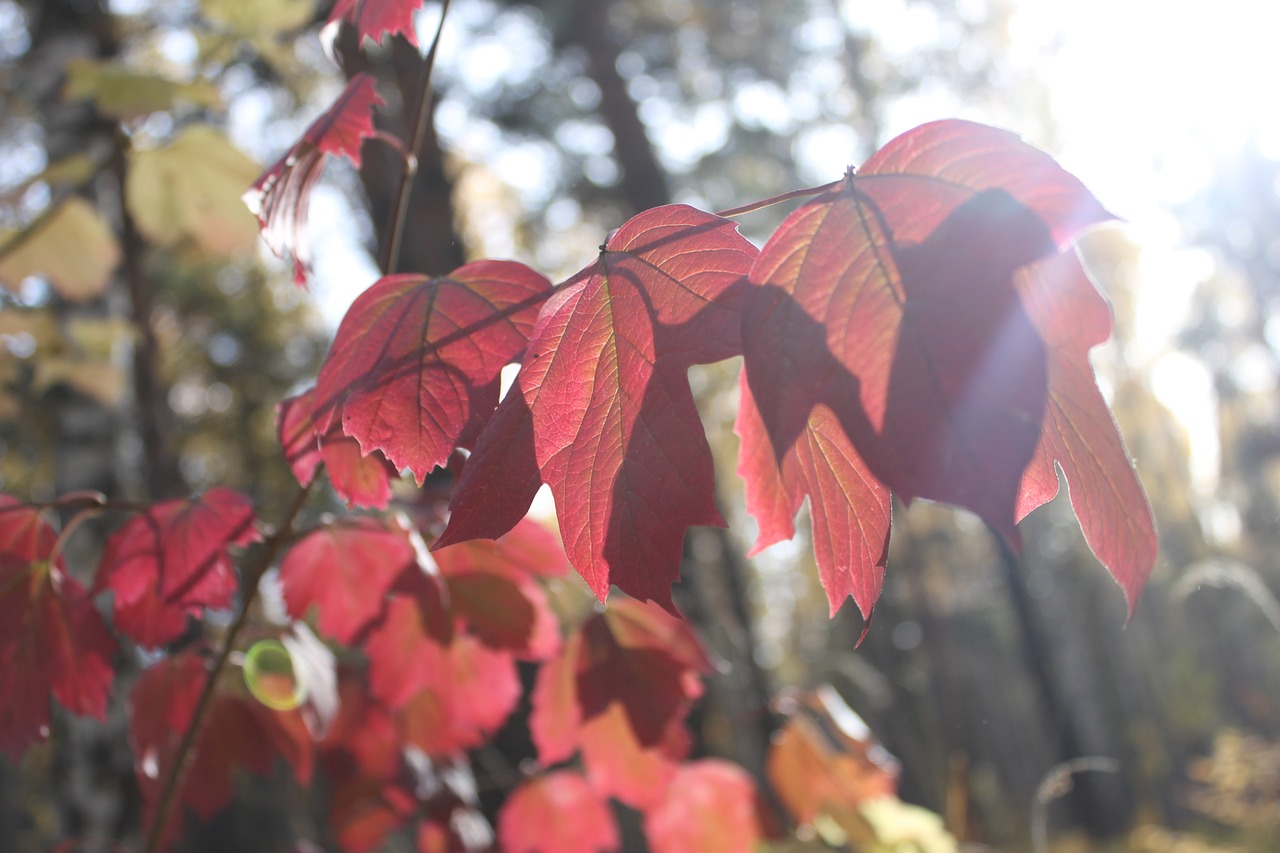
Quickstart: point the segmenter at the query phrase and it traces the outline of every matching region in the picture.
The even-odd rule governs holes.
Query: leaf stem
[[[386,276],[396,272],[400,247],[407,216],[410,195],[418,167],[417,155],[425,139],[431,113],[432,87],[432,77],[437,52],[451,0],[442,0],[440,19],[435,35],[425,57],[414,131],[405,157],[404,170],[387,228],[383,255],[380,266]]]
[[[746,204],[738,207],[717,211],[715,215],[722,217],[732,217],[756,211],[766,207],[793,199],[815,195],[837,188],[845,179],[844,178],[819,186],[789,191],[766,199]]]
[[[294,522],[309,496],[313,484],[320,478],[319,470],[308,485],[299,488],[278,529],[266,541],[257,559],[244,573],[245,586],[244,599],[241,609],[228,631],[199,697],[190,723],[183,735],[168,771],[158,807],[149,829],[144,849],[144,853],[158,853],[166,827],[179,800],[178,795],[185,782],[196,740],[211,707],[217,683],[233,652],[237,638],[247,623],[252,606],[259,592],[261,579],[291,535]]]

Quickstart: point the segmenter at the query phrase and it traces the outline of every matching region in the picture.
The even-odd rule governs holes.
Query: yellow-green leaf
[[[87,60],[70,61],[67,66],[67,79],[62,96],[68,100],[91,99],[100,114],[119,119],[133,118],[172,108],[180,102],[203,107],[217,106],[220,102],[217,90],[205,81],[186,82],[176,81],[158,74],[140,71],[115,62]]]
[[[219,24],[237,34],[248,37],[271,33],[278,33],[300,27],[307,23],[315,13],[315,3],[311,0],[201,0],[201,10],[211,22]]]
[[[109,226],[91,205],[82,198],[72,196],[47,216],[33,223],[31,232],[20,236],[12,232],[0,234],[0,282],[15,292],[25,278],[35,275],[43,276],[60,295],[69,300],[86,300],[98,295],[106,288],[110,275],[120,261],[119,246]],[[15,239],[21,241],[10,251],[4,251]]]
[[[259,175],[260,167],[237,149],[220,133],[209,126],[195,125],[186,129],[166,147],[131,151],[125,202],[139,230],[150,239],[165,246],[189,240],[208,254],[225,255],[240,251],[251,251],[257,243],[258,223],[240,197]]]

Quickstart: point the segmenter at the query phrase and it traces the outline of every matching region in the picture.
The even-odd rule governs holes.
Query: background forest
[[[1177,8],[1158,21],[1133,1],[1092,19],[1097,4],[1048,11],[1034,0],[542,0],[455,0],[446,23],[398,268],[442,273],[476,257],[518,258],[559,281],[590,261],[610,231],[638,211],[675,201],[713,210],[831,180],[912,124],[953,114],[1010,128],[1059,157],[1127,224],[1086,234],[1080,250],[1117,316],[1114,340],[1093,358],[1158,520],[1161,559],[1128,624],[1123,596],[1084,544],[1069,505],[1060,498],[1023,523],[1024,553],[1013,559],[974,516],[933,504],[898,508],[884,593],[865,641],[855,607],[831,619],[804,534],[747,560],[754,534],[734,472],[737,362],[692,368],[690,376],[717,463],[718,496],[730,530],[691,529],[676,601],[720,666],[691,717],[696,754],[728,757],[764,779],[767,747],[782,714],[834,689],[899,763],[898,792],[975,850],[1266,850],[1280,846],[1280,491],[1280,131],[1250,113],[1267,65],[1245,2],[1227,3],[1202,23]],[[372,73],[387,104],[375,112],[378,125],[406,139],[425,59],[404,37],[359,52],[351,26],[332,28],[328,53],[316,36],[331,10],[312,0],[0,0],[0,491],[38,501],[85,488],[144,502],[227,484],[266,508],[287,504],[295,484],[277,443],[275,404],[313,378],[343,311],[376,277],[403,159],[378,138],[365,142],[360,169],[333,158],[312,198],[309,234],[315,272],[309,291],[294,287],[288,265],[266,252],[240,195],[357,73]],[[65,837],[130,838],[140,810],[122,700],[103,723],[55,714],[53,738],[15,764],[0,757],[0,850],[45,850]],[[181,851],[290,850],[299,836],[327,846],[322,803],[284,779],[244,778],[236,806],[181,842]],[[73,194],[93,201],[55,269],[33,267],[25,228]],[[505,731],[473,763],[483,811],[491,815],[519,772],[520,735]],[[882,835],[925,833],[940,852],[956,846],[914,811]],[[90,565],[107,527],[69,540],[68,565]],[[742,219],[743,233],[759,244],[787,211],[775,207]],[[1198,39],[1216,69],[1178,69],[1182,38]],[[1051,769],[1083,756],[1101,757],[1065,784]],[[441,10],[429,2],[418,18],[419,41],[428,44]],[[123,186],[147,177],[147,209],[125,204]],[[344,512],[342,501],[326,492],[305,513]],[[195,120],[222,128],[225,138],[184,134]],[[1152,40],[1149,64],[1130,53],[1137,38]],[[391,837],[385,850],[412,850],[407,838]],[[812,844],[841,840],[817,826]]]

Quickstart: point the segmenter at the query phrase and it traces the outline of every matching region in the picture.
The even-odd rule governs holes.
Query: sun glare
[[[1215,486],[1218,443],[1211,386],[1203,366],[1190,357],[1174,357],[1167,351],[1186,314],[1195,286],[1212,275],[1215,261],[1205,253],[1180,247],[1187,236],[1178,223],[1176,208],[1205,190],[1218,170],[1251,145],[1267,157],[1280,157],[1280,115],[1265,96],[1269,82],[1280,77],[1280,51],[1275,50],[1274,35],[1280,25],[1280,4],[1243,0],[1223,0],[1211,3],[1174,0],[1078,0],[1068,5],[1052,0],[1018,0],[1009,35],[1019,63],[1034,69],[1047,86],[1059,160],[1085,182],[1113,212],[1130,222],[1129,236],[1143,247],[1134,302],[1134,350],[1148,364],[1158,396],[1185,428],[1193,450],[1194,480],[1205,491]]]

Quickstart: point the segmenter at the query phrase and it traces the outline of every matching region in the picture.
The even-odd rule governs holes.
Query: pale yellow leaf
[[[236,33],[247,37],[270,33],[277,33],[298,28],[307,23],[315,13],[315,3],[311,0],[201,0],[201,10],[208,19]]]
[[[87,300],[102,293],[121,257],[120,248],[109,226],[88,202],[78,197],[70,197],[45,219],[34,224],[32,232],[20,238],[13,232],[0,234],[0,282],[14,292],[28,276],[42,275],[60,295],[69,300]],[[12,251],[5,253],[1,249],[16,238],[22,240]]]
[[[179,102],[201,107],[215,107],[221,102],[216,88],[206,81],[183,82],[173,80],[158,74],[140,71],[116,62],[78,59],[67,63],[67,78],[62,97],[69,100],[89,99],[93,101],[98,112],[105,116],[121,119],[137,118],[155,112],[172,109]]]
[[[123,371],[104,361],[73,358],[48,357],[36,360],[33,386],[36,391],[41,392],[57,384],[64,384],[85,395],[97,400],[107,407],[115,407],[122,400],[128,383]]]
[[[125,202],[139,230],[150,239],[163,245],[173,245],[188,239],[208,254],[223,255],[252,250],[257,241],[258,227],[256,219],[245,206],[240,197],[259,175],[260,167],[234,147],[220,132],[206,125],[194,125],[181,132],[167,147],[131,151]]]

